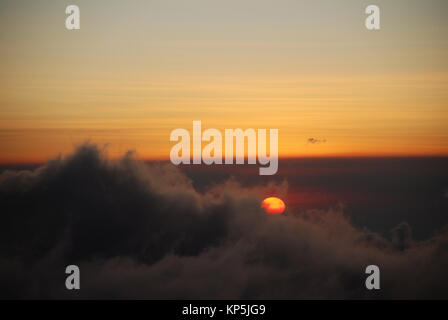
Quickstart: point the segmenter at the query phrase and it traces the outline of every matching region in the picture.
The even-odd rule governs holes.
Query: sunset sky
[[[39,162],[66,153],[85,140],[108,145],[109,155],[114,158],[133,148],[142,159],[168,159],[172,144],[169,140],[170,131],[177,128],[191,129],[193,120],[201,120],[203,128],[279,128],[279,153],[281,157],[326,156],[448,155],[448,38],[447,1],[333,1],[266,0],[186,1],[31,1],[3,0],[0,5],[0,163]],[[370,3],[381,7],[381,31],[369,31],[364,27],[365,9]],[[81,30],[69,31],[65,29],[65,6],[77,4],[81,11]],[[309,138],[326,141],[321,143],[308,143]]]
[[[0,299],[106,299],[247,300],[346,299],[448,299],[448,0],[0,0]],[[193,121],[201,121],[202,131],[213,128],[225,135],[225,129],[278,129],[278,160],[272,142],[268,142],[269,163],[263,162],[262,147],[255,165],[176,164],[175,141],[170,141],[171,132],[180,128],[188,130],[193,141]],[[367,6],[376,4],[381,10],[381,30],[368,31],[365,25]],[[66,30],[66,6],[79,5],[81,30]],[[366,270],[370,265],[381,269],[381,290],[370,290]],[[81,290],[71,290],[67,266],[77,266],[81,273]]]

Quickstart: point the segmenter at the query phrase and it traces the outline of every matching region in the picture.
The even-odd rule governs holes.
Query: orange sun
[[[269,214],[280,214],[284,212],[285,208],[285,203],[280,199],[276,197],[268,197],[262,201],[261,207],[265,209],[265,211]]]

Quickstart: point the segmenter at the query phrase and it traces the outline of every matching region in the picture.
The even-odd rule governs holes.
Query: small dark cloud
[[[267,190],[285,194],[288,183],[244,188],[232,179],[199,193],[193,186],[193,182],[172,164],[145,164],[135,160],[130,153],[118,161],[109,161],[95,145],[87,144],[78,148],[75,153],[65,158],[58,158],[33,171],[5,171],[0,176],[0,296],[6,298],[208,298],[270,298],[274,299],[323,298],[448,298],[448,280],[445,267],[448,263],[448,232],[441,232],[424,241],[413,241],[409,225],[403,223],[391,231],[391,241],[371,231],[354,227],[341,208],[291,213],[287,216],[268,216],[260,207],[261,197]],[[74,292],[64,289],[65,267],[69,263],[81,267],[81,291]],[[364,286],[365,266],[375,264],[381,268],[381,291],[368,292]]]
[[[326,139],[320,139],[312,138],[308,138],[307,141],[307,143],[314,144],[326,143]]]

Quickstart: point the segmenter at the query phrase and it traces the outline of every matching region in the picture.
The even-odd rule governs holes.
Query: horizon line
[[[279,156],[277,160],[284,160],[329,159],[347,159],[345,160],[354,159],[417,159],[440,158],[448,158],[448,154],[411,154],[407,155],[393,154],[378,155],[378,154],[369,155],[365,154],[346,154],[344,155],[314,155],[292,156]],[[0,160],[0,166],[16,166],[20,165],[27,166],[34,166],[43,165],[47,162],[58,158],[58,155],[45,160],[33,161],[28,160],[4,161]],[[170,162],[170,158],[148,157],[135,157],[135,160],[145,162]],[[112,161],[116,161],[122,159],[125,154],[121,156],[115,157],[106,157]],[[193,158],[191,158],[191,164],[180,164],[181,166],[190,165],[207,165],[202,162],[199,164],[195,164],[192,162]],[[225,164],[225,159],[223,156],[222,161],[222,165],[236,165],[234,156],[234,162],[231,164]],[[244,157],[245,163],[242,165],[256,165],[259,163],[253,164],[247,164],[247,156]],[[61,159],[66,159],[65,155],[61,155]],[[216,164],[212,164],[206,166],[218,165]]]

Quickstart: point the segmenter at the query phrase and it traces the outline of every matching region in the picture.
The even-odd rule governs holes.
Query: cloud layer
[[[391,230],[391,241],[369,231],[353,226],[340,208],[291,212],[284,216],[268,216],[259,206],[265,192],[286,193],[287,183],[244,188],[233,178],[198,193],[193,186],[193,182],[172,164],[147,164],[134,160],[131,152],[118,161],[109,161],[95,145],[84,144],[68,157],[56,159],[33,171],[5,171],[0,176],[1,219],[0,224],[0,297],[13,298],[197,298],[201,299],[238,298],[258,299],[335,298],[448,298],[448,279],[445,273],[448,265],[448,233],[441,232],[427,240],[419,242],[413,240],[409,225],[404,222]],[[381,291],[367,291],[364,286],[366,265],[377,264],[381,270]],[[65,290],[65,265],[76,264],[81,268],[81,291]]]

